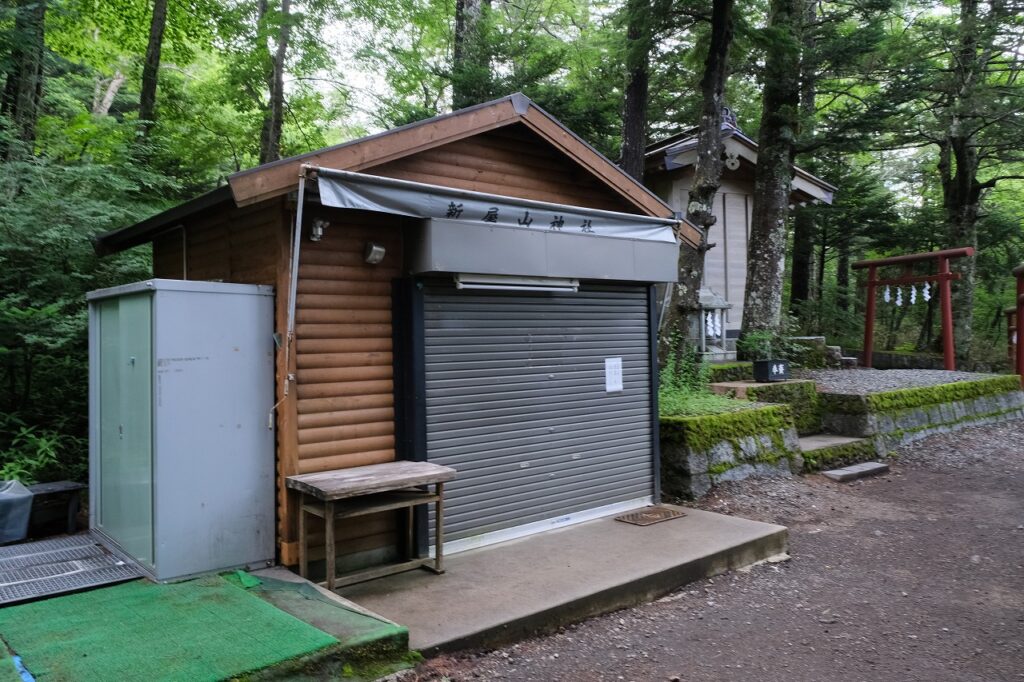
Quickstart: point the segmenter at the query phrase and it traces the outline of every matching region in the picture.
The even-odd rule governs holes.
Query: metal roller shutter
[[[459,470],[457,479],[446,487],[446,541],[457,540],[618,503],[650,497],[654,491],[651,409],[649,304],[646,287],[593,287],[576,293],[524,292],[472,292],[428,287],[424,299],[427,459]],[[622,357],[623,391],[606,393],[605,358]]]

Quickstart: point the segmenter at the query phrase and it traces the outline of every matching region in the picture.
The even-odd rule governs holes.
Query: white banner
[[[668,243],[676,243],[674,227],[678,222],[671,218],[658,218],[574,207],[443,187],[349,172],[319,169],[318,179],[321,202],[326,206],[373,211],[416,217],[447,219],[479,224],[579,234]]]

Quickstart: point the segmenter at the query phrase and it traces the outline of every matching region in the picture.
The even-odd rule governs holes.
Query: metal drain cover
[[[658,505],[660,506],[652,506],[616,517],[615,520],[634,525],[642,526],[646,526],[661,522],[686,516],[684,512],[674,509]]]

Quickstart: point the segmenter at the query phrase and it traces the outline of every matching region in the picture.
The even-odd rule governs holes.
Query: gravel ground
[[[816,380],[820,392],[867,395],[874,392],[905,388],[927,386],[988,378],[996,375],[979,373],[938,370],[881,370],[864,368],[852,370],[803,370],[799,372],[799,378]]]
[[[653,603],[603,616],[497,651],[468,653],[431,659],[400,678],[404,682],[452,680],[580,681],[765,680],[807,681],[872,680],[985,681],[1024,680],[1024,438],[1024,420],[928,438],[901,450],[890,475],[838,485],[819,477],[741,481],[721,487],[699,502],[704,509],[789,525],[792,559],[698,582]]]

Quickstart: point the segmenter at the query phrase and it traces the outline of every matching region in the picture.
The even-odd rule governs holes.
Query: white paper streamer
[[[890,303],[891,299],[890,287],[887,285],[884,290],[883,299],[885,303]]]
[[[896,295],[895,304],[897,307],[901,307],[903,303],[902,292],[902,287],[897,287],[896,291]]]
[[[924,301],[926,302],[930,301],[931,296],[930,289],[930,282],[925,282],[923,287],[922,294]]]
[[[912,285],[910,292],[910,305],[914,305],[916,303],[917,295],[916,286]]]

